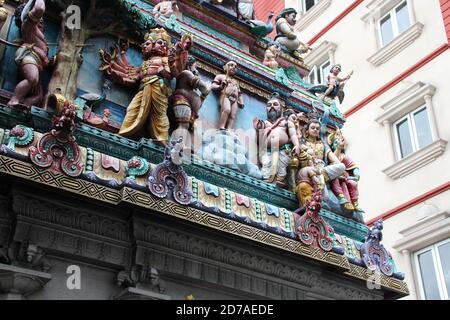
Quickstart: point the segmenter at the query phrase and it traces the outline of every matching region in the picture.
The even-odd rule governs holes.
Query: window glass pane
[[[321,77],[320,82],[322,83],[326,83],[327,81],[327,77],[330,72],[331,67],[331,63],[329,61],[321,66]]]
[[[410,25],[410,21],[407,3],[405,2],[398,7],[397,7],[396,11],[398,26],[399,33],[401,33],[405,31]]]
[[[380,28],[382,37],[382,41],[383,45],[385,45],[392,41],[394,37],[393,32],[392,20],[390,15],[389,15],[385,17],[385,18],[381,20],[380,24]]]
[[[305,0],[305,12],[312,8],[315,4],[316,0]]]
[[[410,154],[414,152],[410,133],[409,124],[407,119],[405,119],[397,125],[397,130],[400,148],[401,154],[401,158],[403,158]]]
[[[440,296],[438,284],[433,261],[432,254],[431,250],[426,252],[419,255],[418,256],[420,271],[422,278],[422,282],[425,294],[425,299],[430,300],[438,300],[441,298]]]
[[[438,248],[441,262],[442,269],[444,276],[445,284],[448,296],[450,297],[450,242],[447,243],[442,245],[441,244]]]
[[[425,108],[414,114],[414,119],[417,133],[417,137],[419,145],[419,148],[422,148],[432,143],[432,135],[429,122],[428,117],[427,109]]]

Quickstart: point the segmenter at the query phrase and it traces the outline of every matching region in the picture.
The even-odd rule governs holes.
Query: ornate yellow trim
[[[404,294],[409,295],[409,290],[407,286],[406,282],[398,280],[394,278],[388,277],[380,273],[371,273],[366,269],[362,267],[354,265],[355,264],[350,264],[350,270],[344,273],[347,275],[364,280],[365,282],[369,281],[374,287],[378,284],[387,289]]]
[[[366,269],[350,264],[344,256],[331,252],[326,252],[320,249],[304,245],[300,242],[215,215],[193,208],[179,205],[170,201],[158,199],[146,193],[126,187],[120,190],[115,190],[84,180],[71,178],[63,174],[38,168],[28,163],[0,155],[0,172],[45,185],[57,188],[104,202],[117,205],[121,202],[125,202],[205,226],[277,248],[289,252],[323,262],[342,270],[346,275],[366,281],[372,276]],[[381,286],[393,291],[405,294],[409,293],[406,283],[393,278],[381,276]]]

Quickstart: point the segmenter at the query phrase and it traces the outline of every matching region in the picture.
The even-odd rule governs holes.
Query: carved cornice
[[[200,257],[205,260],[209,260],[265,274],[309,287],[311,287],[318,279],[319,275],[313,272],[293,266],[279,260],[270,259],[245,250],[204,238],[198,237],[188,233],[184,233],[155,224],[145,223],[143,220],[137,219],[134,225],[137,240],[140,245],[146,247],[150,245],[157,248],[161,248],[161,252],[169,249],[173,250],[177,254],[193,257]],[[156,267],[160,268],[164,263],[159,258],[160,264]],[[141,263],[147,263],[147,261],[141,261]],[[152,261],[159,259],[149,259]]]
[[[325,252],[320,249],[306,246],[297,241],[262,230],[234,221],[229,220],[194,208],[179,205],[169,201],[156,199],[149,194],[126,187],[120,190],[116,190],[104,187],[91,182],[70,178],[62,174],[36,168],[30,164],[0,154],[0,172],[19,177],[38,183],[64,190],[101,201],[116,204],[122,202],[152,210],[170,216],[201,225],[259,243],[263,244],[320,262],[342,270],[352,277],[352,266],[345,257],[331,252]],[[387,283],[389,284],[396,279],[387,278]],[[109,197],[105,197],[105,193],[109,193]],[[76,253],[81,250],[75,250]]]

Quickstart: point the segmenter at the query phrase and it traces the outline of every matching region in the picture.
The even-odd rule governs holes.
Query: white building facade
[[[295,7],[300,13],[296,29],[301,40],[314,48],[305,58],[305,63],[312,68],[307,80],[312,83],[324,83],[331,67],[337,63],[342,65],[342,78],[354,70],[354,74],[346,86],[346,97],[340,109],[347,119],[343,132],[349,144],[347,152],[360,167],[362,179],[359,183],[360,205],[365,211],[365,217],[369,225],[380,218],[384,219],[383,243],[392,253],[399,269],[405,273],[411,294],[407,299],[450,299],[450,145],[450,82],[447,77],[450,71],[449,35],[450,31],[450,0],[285,0],[285,7]]]

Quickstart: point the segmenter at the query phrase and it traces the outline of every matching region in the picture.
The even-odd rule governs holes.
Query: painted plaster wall
[[[444,211],[450,212],[450,203],[448,200],[450,197],[450,191],[447,191],[414,207],[408,209],[384,222],[383,237],[383,243],[391,252],[398,269],[406,274],[406,279],[410,292],[410,296],[404,298],[409,300],[418,299],[422,299],[417,278],[417,271],[415,266],[413,254],[416,252],[429,246],[429,243],[423,243],[423,245],[416,248],[414,248],[414,252],[404,253],[391,249],[397,241],[402,239],[403,235],[398,232],[419,222],[419,221],[436,213]],[[432,237],[432,241],[436,243],[445,240],[450,236],[450,230],[447,230],[446,236]],[[411,270],[412,274],[408,273],[407,270]]]

